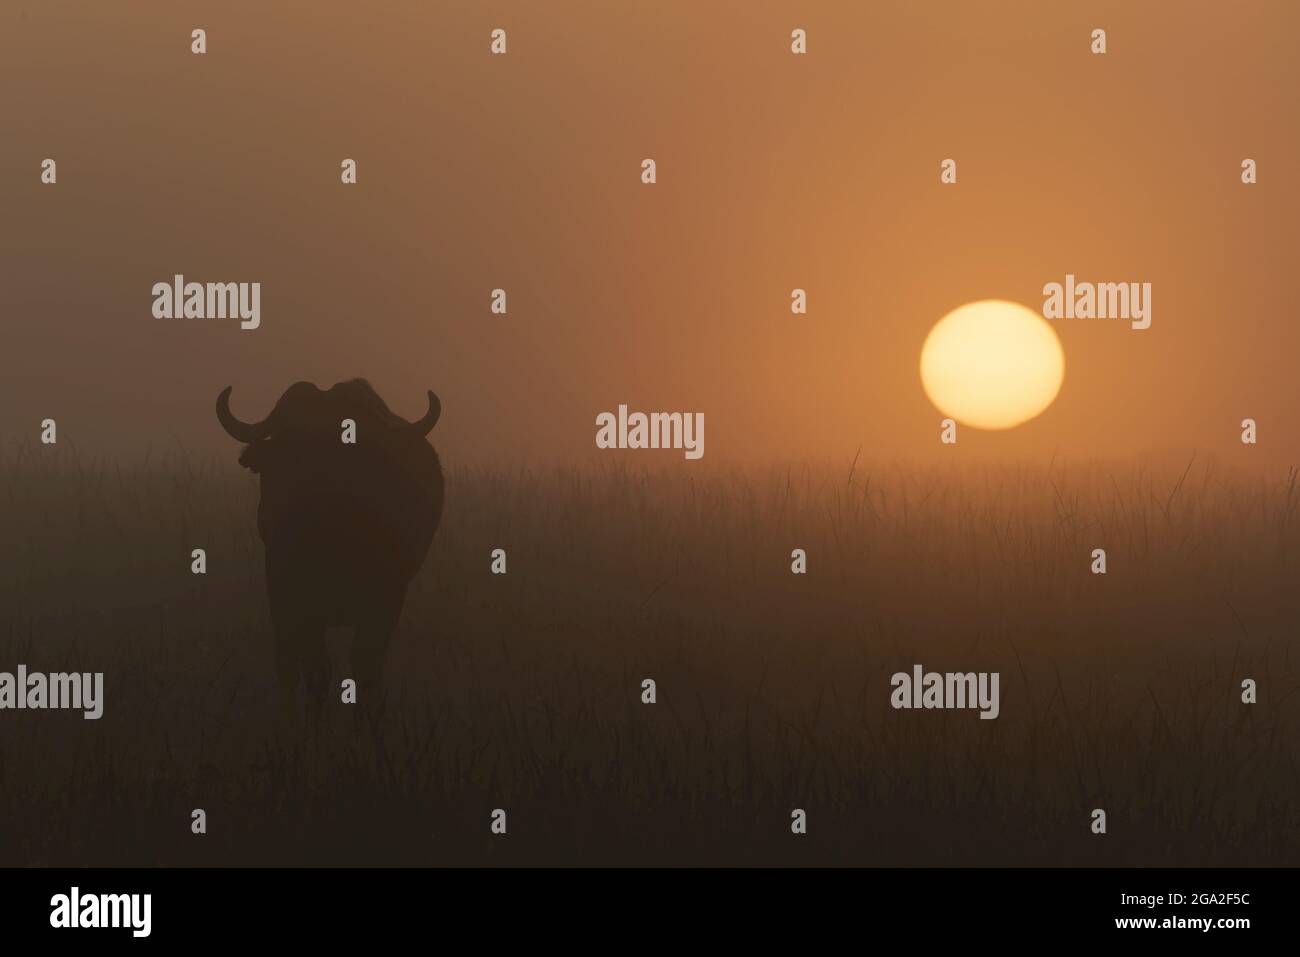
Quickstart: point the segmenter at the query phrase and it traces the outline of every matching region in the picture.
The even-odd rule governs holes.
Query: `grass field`
[[[105,671],[105,716],[97,723],[72,712],[0,711],[0,862],[7,864],[1144,864],[1300,864],[1300,654],[1300,539],[1295,472],[1230,474],[1198,459],[1165,471],[1055,463],[1049,469],[913,468],[859,462],[732,473],[680,463],[647,472],[610,459],[569,471],[449,471],[445,521],[409,598],[387,671],[394,700],[379,728],[358,727],[348,706],[331,703],[327,726],[312,734],[284,725],[276,701],[253,477],[230,462],[203,464],[174,452],[127,469],[61,449],[9,448],[0,464],[0,669]],[[985,722],[973,711],[893,711],[889,675],[918,663],[934,670],[1001,672],[1001,717]],[[489,575],[489,551],[507,549],[509,574]],[[207,549],[208,575],[190,574],[190,549]],[[1108,575],[1090,574],[1092,548],[1107,549]],[[808,834],[790,834],[791,808],[808,811]],[[807,549],[808,574],[790,574],[792,548]],[[491,809],[507,810],[508,834],[489,833]],[[208,834],[190,834],[190,810],[207,811]],[[336,689],[344,676],[345,634],[336,634]],[[1090,833],[1091,809],[1107,810],[1108,834]],[[658,704],[640,704],[640,681],[657,681]],[[1241,703],[1242,679],[1258,681],[1259,704]]]

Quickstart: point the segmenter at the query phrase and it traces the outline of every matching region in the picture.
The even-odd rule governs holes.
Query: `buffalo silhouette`
[[[440,416],[441,406],[436,394],[428,391],[428,412],[412,423],[392,413],[367,381],[357,378],[323,390],[303,381],[289,387],[266,418],[253,424],[238,420],[230,410],[231,386],[221,392],[215,405],[218,419],[228,435],[247,444],[238,461],[261,477],[257,525],[265,550],[266,582],[276,646],[276,668],[284,704],[294,701],[300,683],[305,685],[309,707],[323,705],[328,693],[328,656],[324,641],[325,629],[334,626],[353,627],[352,663],[359,704],[380,704],[382,661],[399,619],[409,584],[424,561],[440,520],[445,493],[439,456],[426,438]],[[344,420],[351,420],[351,443]]]

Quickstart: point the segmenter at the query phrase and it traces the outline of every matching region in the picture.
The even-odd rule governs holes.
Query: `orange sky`
[[[0,12],[0,439],[35,438],[41,418],[56,417],[61,439],[93,451],[131,453],[173,444],[234,454],[211,411],[218,390],[233,383],[235,412],[258,418],[291,381],[368,377],[397,412],[417,417],[431,387],[445,410],[434,437],[447,463],[586,462],[595,452],[595,414],[618,408],[705,412],[708,461],[937,456],[939,414],[926,399],[916,372],[920,346],[934,321],[964,301],[1005,297],[1041,309],[1043,283],[1064,279],[1152,282],[1153,328],[1099,320],[1056,321],[1066,354],[1066,385],[1048,412],[1012,433],[962,432],[960,448],[975,454],[1113,456],[1194,449],[1281,465],[1300,454],[1297,313],[1291,298],[1300,204],[1293,167],[1300,142],[1300,65],[1292,50],[1300,16],[1296,3],[778,2],[261,3],[11,3]],[[262,328],[151,318],[151,286],[180,272],[194,280],[262,282]],[[1260,446],[1244,450],[1237,425],[1247,415],[1260,421]],[[791,288],[808,289],[809,316],[789,315]],[[489,30],[508,30],[509,54],[489,56]],[[509,316],[488,313],[492,288],[508,290]],[[342,158],[358,159],[360,184],[339,184]],[[939,185],[939,162],[957,159],[959,185]],[[808,30],[809,55],[788,52],[793,27]],[[1241,158],[1259,161],[1259,184],[1240,184]],[[1089,53],[1089,30],[1107,29],[1109,53]],[[208,54],[189,53],[191,28],[208,30]],[[38,182],[43,158],[58,160],[58,185]],[[639,183],[642,158],[658,161],[657,185]],[[642,458],[691,469],[678,452]]]

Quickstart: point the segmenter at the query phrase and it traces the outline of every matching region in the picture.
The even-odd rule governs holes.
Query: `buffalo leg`
[[[328,657],[324,641],[325,627],[322,621],[307,619],[299,619],[276,627],[276,667],[282,707],[289,713],[293,712],[299,686],[304,686],[307,715],[318,716],[328,696]]]
[[[405,587],[394,594],[386,595],[376,602],[358,619],[352,651],[353,669],[358,691],[358,701],[367,715],[378,717],[382,710],[384,695],[382,684],[382,669],[384,658],[398,622],[405,597]]]
[[[324,639],[326,628],[323,621],[310,620],[303,623],[297,634],[297,654],[306,692],[308,716],[314,719],[319,718],[327,702],[329,694],[329,659]]]

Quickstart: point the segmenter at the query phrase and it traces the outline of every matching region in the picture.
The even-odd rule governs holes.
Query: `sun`
[[[960,423],[983,429],[995,430],[1016,427],[1043,412],[1057,396],[1064,378],[1064,353],[1056,332],[1046,320],[1025,306],[1004,300],[984,300],[963,305],[945,315],[931,330],[921,350],[920,371],[924,391],[939,410]]]

